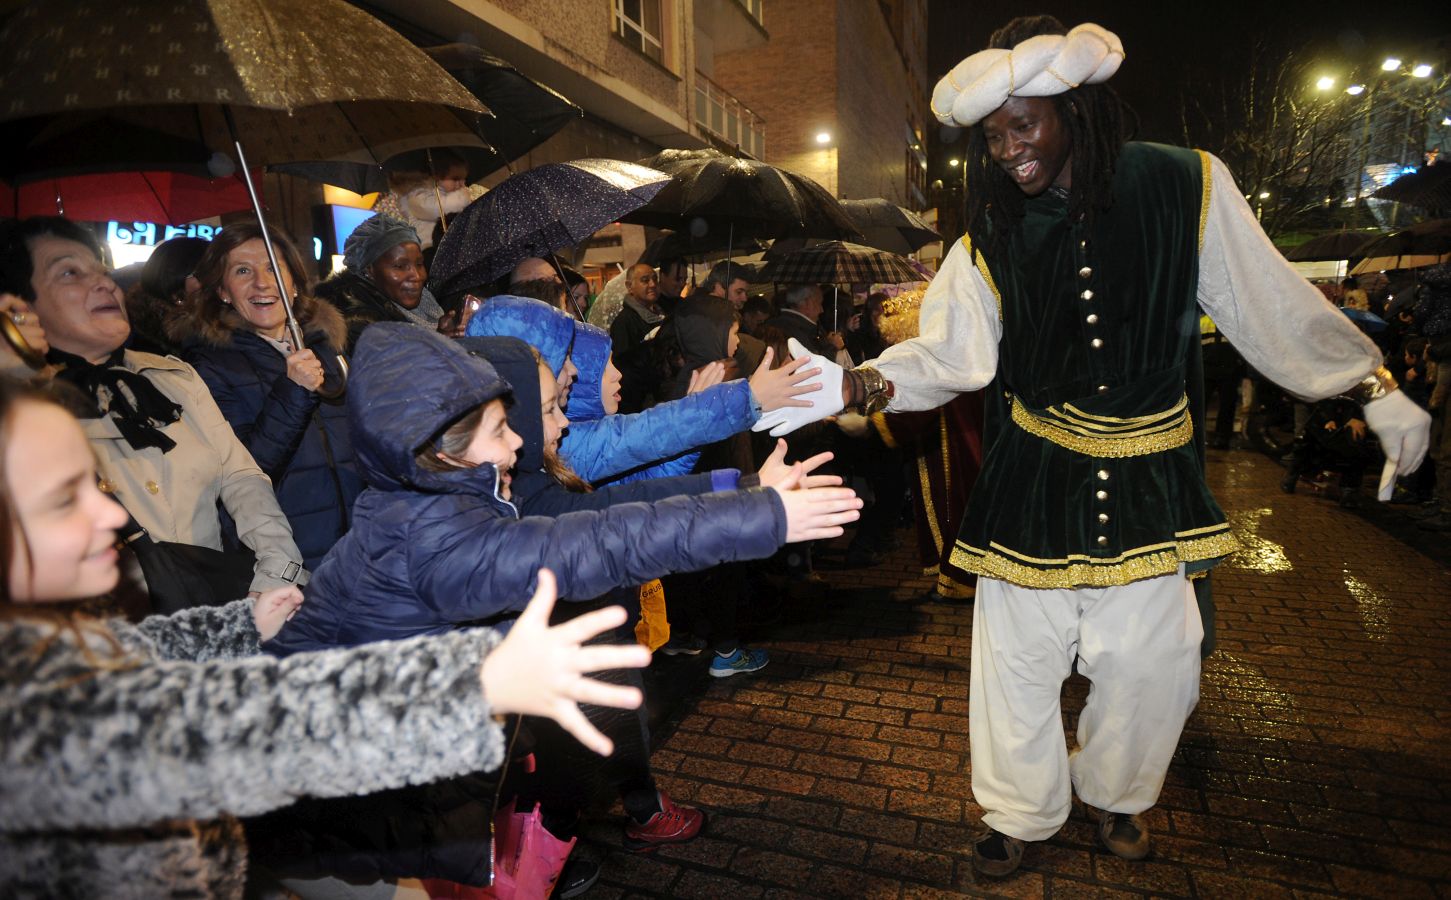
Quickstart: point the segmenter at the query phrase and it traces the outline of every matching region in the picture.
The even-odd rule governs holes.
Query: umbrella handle
[[[241,175],[248,192],[277,285],[286,316],[286,328],[294,350],[299,350],[305,346],[301,329],[296,319],[291,299],[286,290],[281,275],[281,266],[278,260],[262,210],[259,198],[251,178],[243,147],[239,137],[235,134],[235,126],[229,107],[224,107],[227,122],[232,134],[241,169]]]

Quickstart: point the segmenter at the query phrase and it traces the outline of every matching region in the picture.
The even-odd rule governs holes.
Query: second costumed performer
[[[952,554],[954,565],[979,576],[973,627],[970,687],[972,789],[988,830],[974,845],[974,866],[985,875],[1004,876],[1019,866],[1026,842],[1046,840],[1067,821],[1073,793],[1101,813],[1099,835],[1109,850],[1129,860],[1147,856],[1150,837],[1139,815],[1155,805],[1184,723],[1197,702],[1203,629],[1191,580],[1237,547],[1229,526],[1207,487],[1187,398],[1196,394],[1199,310],[1211,315],[1252,366],[1295,395],[1311,401],[1344,393],[1357,397],[1389,460],[1381,489],[1387,496],[1395,473],[1413,472],[1426,452],[1430,417],[1396,390],[1375,346],[1292,269],[1264,234],[1225,165],[1208,153],[1123,140],[1119,100],[1104,84],[1125,58],[1117,36],[1091,23],[1066,31],[1056,19],[1040,16],[1015,20],[993,35],[989,48],[960,62],[935,88],[931,108],[942,122],[969,128],[967,235],[954,245],[923,300],[920,337],[896,345],[863,366],[846,372],[819,358],[824,386],[811,409],[780,409],[756,425],[780,434],[852,405],[868,412],[929,409],[991,383],[984,465]],[[1076,752],[1067,753],[1060,717],[1061,685],[1075,665],[1093,685],[1079,720]]]

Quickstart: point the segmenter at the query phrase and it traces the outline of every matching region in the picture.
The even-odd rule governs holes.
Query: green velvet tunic
[[[989,448],[951,560],[966,571],[1032,588],[1103,587],[1173,573],[1184,563],[1189,572],[1204,570],[1237,546],[1222,511],[1207,488],[1188,397],[1196,394],[1198,333],[1198,257],[1209,190],[1209,158],[1200,152],[1133,142],[1124,147],[1114,176],[1112,209],[1098,212],[1091,227],[1068,219],[1066,200],[1050,192],[1027,201],[1024,218],[1002,255],[978,255],[978,266],[998,300],[1003,332],[989,415]]]

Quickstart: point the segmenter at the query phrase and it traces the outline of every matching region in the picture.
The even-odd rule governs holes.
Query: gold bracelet
[[[861,399],[860,406],[863,415],[870,415],[883,410],[887,406],[890,399],[888,392],[888,383],[877,369],[870,367],[863,366],[850,370],[859,376],[865,392],[865,397]]]
[[[0,313],[0,333],[20,359],[32,369],[38,370],[44,367],[46,363],[45,357],[29,343],[10,314],[6,313]]]
[[[1343,395],[1363,406],[1375,400],[1380,399],[1397,390],[1399,386],[1395,379],[1386,367],[1380,366],[1354,386]]]

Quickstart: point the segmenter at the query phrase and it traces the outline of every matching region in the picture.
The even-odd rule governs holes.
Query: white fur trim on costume
[[[955,66],[935,87],[931,101],[932,112],[943,125],[973,126],[1001,106],[1010,97],[1044,97],[1058,94],[1083,85],[1103,82],[1115,73],[1124,59],[1121,42],[1115,34],[1093,23],[1083,23],[1063,35],[1040,35],[1027,39],[1010,50],[990,49],[971,55]]]

